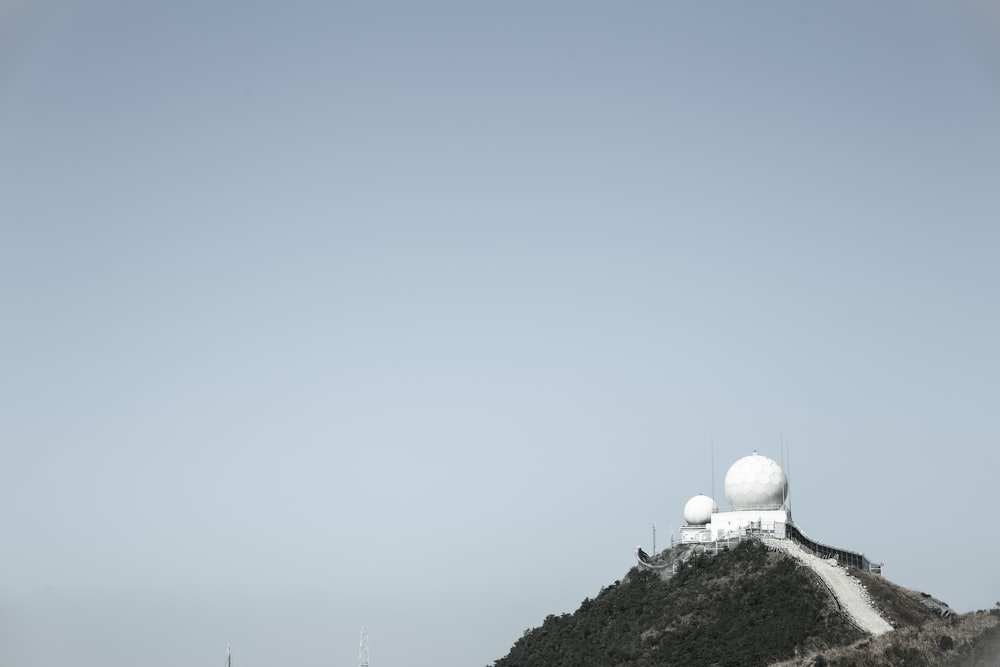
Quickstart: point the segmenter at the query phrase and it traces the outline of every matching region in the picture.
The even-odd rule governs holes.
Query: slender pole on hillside
[[[657,553],[656,548],[656,529],[655,522],[652,522],[652,553],[655,558]]]
[[[715,474],[714,461],[714,435],[710,437],[710,453],[711,475],[711,487],[710,496],[713,502],[713,513],[716,502]]]
[[[787,501],[788,512],[790,519],[792,516],[792,505],[790,495],[790,491],[792,487],[790,481],[790,452],[786,452],[787,466],[785,472],[786,476],[787,488],[786,486],[787,497],[786,501]]]
[[[788,505],[788,515],[790,519],[792,515],[792,455],[785,447],[785,437],[783,433],[781,437],[782,466],[785,470],[785,493],[787,494],[785,501]]]
[[[368,630],[367,626],[363,626],[361,633],[359,656],[359,667],[369,667],[369,645]]]
[[[786,465],[785,448],[784,440],[783,435],[783,431],[779,435],[780,441],[781,467],[785,474],[787,483],[788,477],[788,473]],[[787,492],[788,488],[786,485],[785,493],[785,497],[783,497],[783,501],[787,502]]]

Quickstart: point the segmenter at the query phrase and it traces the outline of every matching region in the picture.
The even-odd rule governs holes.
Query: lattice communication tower
[[[358,663],[359,667],[369,667],[369,643],[368,630],[367,626],[363,626],[361,633],[359,655],[359,661]]]

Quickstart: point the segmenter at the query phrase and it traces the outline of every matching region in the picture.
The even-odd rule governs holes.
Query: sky
[[[235,665],[357,665],[360,630],[369,627],[372,665],[488,666],[549,614],[568,613],[633,567],[635,545],[664,547],[679,530],[687,498],[711,492],[723,508],[722,480],[729,465],[753,450],[786,462],[795,520],[813,539],[866,553],[891,581],[940,597],[960,611],[990,608],[1000,599],[999,538],[993,525],[1000,454],[1000,187],[1000,14],[986,2],[893,1],[801,2],[162,2],[16,0],[0,3],[0,545],[0,663],[28,667],[221,665],[230,642]]]

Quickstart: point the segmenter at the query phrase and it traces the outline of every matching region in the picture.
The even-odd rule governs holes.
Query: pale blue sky
[[[51,0],[10,4],[0,12],[0,341],[0,498],[5,526],[0,564],[0,662],[29,666],[219,665],[230,641],[239,665],[356,664],[360,626],[370,626],[373,665],[486,666],[547,614],[566,612],[625,574],[656,521],[662,546],[689,496],[708,491],[713,440],[718,488],[729,464],[754,449],[778,459],[782,437],[788,448],[794,516],[809,535],[886,561],[885,576],[970,611],[1000,601],[993,514],[1000,463],[1000,314],[1000,63],[995,16],[982,5],[922,1],[818,3],[214,3]]]

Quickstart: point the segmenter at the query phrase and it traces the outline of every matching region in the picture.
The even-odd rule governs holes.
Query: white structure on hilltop
[[[701,494],[692,498],[684,506],[684,518],[688,525],[681,527],[681,543],[712,542],[729,537],[751,533],[769,534],[781,538],[785,537],[787,525],[790,521],[790,514],[785,507],[788,491],[788,481],[784,471],[775,461],[754,451],[751,455],[740,459],[731,466],[725,477],[724,490],[732,511],[720,511],[712,498]]]
[[[792,540],[817,557],[824,559],[835,559],[840,565],[880,574],[884,563],[872,561],[863,553],[821,543],[808,536],[792,519],[790,509],[786,504],[788,497],[788,479],[782,467],[775,461],[754,451],[751,455],[741,458],[730,467],[724,480],[724,490],[731,507],[729,511],[720,511],[712,497],[701,494],[693,497],[685,504],[683,514],[687,525],[681,527],[681,544],[709,546],[713,542],[717,554],[720,542],[730,543],[745,538],[767,537]],[[638,545],[636,555],[639,567],[660,572],[663,577],[676,571],[678,562],[658,553],[648,554]],[[675,543],[671,535],[671,547]]]

